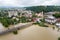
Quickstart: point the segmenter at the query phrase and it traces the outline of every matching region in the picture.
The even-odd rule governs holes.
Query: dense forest
[[[47,12],[56,11],[60,11],[60,6],[34,6],[30,7],[26,7],[25,6],[26,10],[30,10],[36,12],[41,12],[42,11]]]

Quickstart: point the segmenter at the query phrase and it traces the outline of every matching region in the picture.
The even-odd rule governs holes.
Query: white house
[[[60,28],[60,23],[56,23],[55,25],[59,28]]]
[[[45,18],[45,21],[51,24],[55,23],[56,22],[56,18],[52,16],[47,16],[49,17]]]
[[[28,11],[26,10],[25,10],[21,12],[20,16],[31,17],[32,17],[32,13],[29,9]]]
[[[59,28],[60,28],[60,18],[58,18],[55,25]]]

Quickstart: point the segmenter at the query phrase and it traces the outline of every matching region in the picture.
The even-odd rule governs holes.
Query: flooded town
[[[21,7],[16,4],[15,3],[20,3],[20,0],[19,2],[15,0],[16,2],[15,1],[14,4],[17,6],[11,6],[10,5],[8,6],[1,7],[0,5],[0,40],[60,40],[60,6],[55,6],[57,5],[49,6],[45,5],[41,6],[43,5],[39,6],[41,5],[33,6],[23,6]],[[12,1],[9,1],[6,3],[7,5],[11,2],[11,5],[14,5],[13,4],[13,2]],[[6,2],[6,1],[7,0],[3,1]],[[2,4],[1,2],[0,4]]]

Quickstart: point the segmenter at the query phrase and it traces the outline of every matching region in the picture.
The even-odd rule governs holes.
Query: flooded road
[[[54,30],[51,28],[40,27],[37,25],[33,25],[31,26],[21,30],[19,30],[17,35],[15,35],[12,33],[11,33],[4,35],[0,36],[0,40],[58,40],[56,39],[60,36],[60,32],[58,32],[55,30]]]

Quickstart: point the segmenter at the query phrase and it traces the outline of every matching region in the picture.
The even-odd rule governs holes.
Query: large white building
[[[55,23],[56,22],[56,18],[52,16],[47,16],[49,17],[45,18],[45,21],[51,24]]]
[[[17,10],[8,10],[8,16],[10,17],[15,16],[19,15],[18,14]]]

